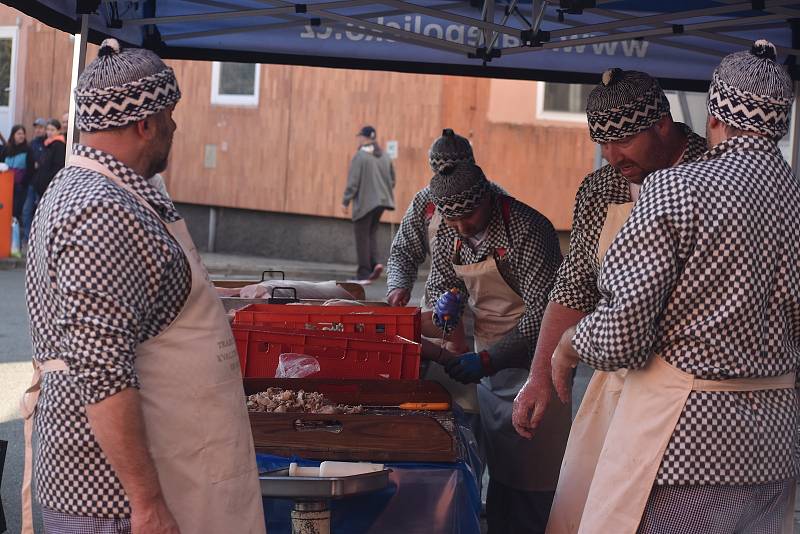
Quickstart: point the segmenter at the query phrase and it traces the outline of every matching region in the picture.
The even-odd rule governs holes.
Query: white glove
[[[5,172],[9,170],[9,166],[8,165],[4,163],[0,163],[0,172]]]

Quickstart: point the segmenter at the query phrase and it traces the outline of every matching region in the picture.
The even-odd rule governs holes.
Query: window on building
[[[260,74],[260,64],[221,62],[212,62],[212,89],[211,100],[212,104],[253,107],[258,106],[259,98]]]
[[[547,120],[582,122],[586,121],[585,111],[587,98],[594,86],[590,85],[554,83],[546,82],[537,82],[537,118]]]

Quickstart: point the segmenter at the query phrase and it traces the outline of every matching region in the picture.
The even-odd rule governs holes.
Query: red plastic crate
[[[419,344],[398,336],[387,336],[382,339],[374,339],[367,335],[258,327],[249,325],[233,324],[233,331],[243,376],[248,378],[263,377],[274,377],[281,353],[297,353],[316,357],[320,364],[320,371],[311,376],[318,378],[418,379],[421,348]]]
[[[237,311],[234,320],[235,324],[297,329],[317,330],[364,334],[383,337],[390,336],[400,336],[419,344],[421,337],[420,308],[377,306],[336,306],[261,304],[252,304]]]

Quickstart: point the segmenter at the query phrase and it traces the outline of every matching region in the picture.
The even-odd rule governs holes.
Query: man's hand
[[[341,206],[341,210],[343,214],[347,215],[349,212],[349,207],[346,205],[342,204]]]
[[[564,332],[551,360],[553,384],[561,401],[566,404],[570,402],[571,398],[571,389],[573,370],[577,365],[578,361],[578,354],[573,347],[572,341],[576,328],[573,326]]]
[[[131,502],[131,520],[132,534],[181,534],[176,522],[163,499],[159,497],[151,502],[135,505]]]
[[[448,360],[445,364],[445,370],[451,378],[465,384],[475,383],[479,382],[481,378],[490,374],[488,359],[488,354],[482,353],[470,352]]]
[[[401,288],[397,288],[390,291],[387,297],[387,300],[390,305],[395,307],[406,306],[410,300],[411,295],[411,291],[409,289]]]
[[[543,418],[546,410],[552,399],[552,386],[550,373],[543,374],[538,370],[534,369],[526,382],[515,397],[512,414],[512,423],[518,434],[524,438],[531,439],[534,435],[536,429]]]

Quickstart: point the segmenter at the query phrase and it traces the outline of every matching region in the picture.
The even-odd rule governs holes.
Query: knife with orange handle
[[[374,406],[365,406],[366,408],[381,409],[390,409],[413,410],[440,411],[446,411],[450,409],[450,404],[446,402],[407,402],[396,405]]]

